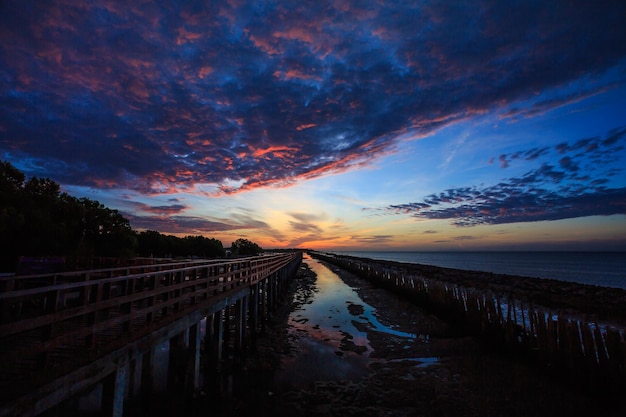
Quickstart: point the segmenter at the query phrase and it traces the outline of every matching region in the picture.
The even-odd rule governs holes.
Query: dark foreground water
[[[626,289],[626,252],[430,252],[342,251],[330,253],[375,259],[422,264],[451,268],[551,279],[609,287]]]

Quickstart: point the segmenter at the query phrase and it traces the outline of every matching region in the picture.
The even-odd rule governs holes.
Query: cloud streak
[[[454,226],[470,226],[565,219],[598,215],[626,214],[626,188],[609,186],[612,178],[622,174],[623,169],[605,168],[607,164],[624,155],[626,147],[626,126],[608,132],[604,138],[597,137],[579,140],[573,143],[563,142],[551,148],[543,147],[499,156],[501,168],[506,169],[518,160],[538,162],[539,166],[526,172],[522,176],[509,178],[495,185],[486,187],[468,187],[450,188],[438,194],[432,194],[417,202],[387,206],[381,211],[393,214],[407,214],[418,219],[448,220]],[[548,157],[553,154],[560,156],[556,165],[541,161],[542,157]]]
[[[141,230],[157,230],[162,233],[181,235],[198,235],[213,234],[221,232],[240,232],[246,230],[252,230],[259,234],[266,234],[271,235],[278,239],[284,238],[281,233],[277,231],[265,222],[247,214],[236,213],[229,215],[228,219],[222,218],[204,217],[181,214],[175,214],[175,210],[164,210],[159,207],[150,207],[143,210],[149,213],[144,215],[128,212],[123,213],[129,220],[134,227]]]
[[[626,63],[626,32],[622,28],[626,4],[611,1],[590,9],[582,2],[557,3],[529,2],[513,6],[506,2],[390,2],[380,5],[353,1],[304,3],[295,1],[265,2],[146,2],[50,0],[35,7],[32,1],[8,1],[0,3],[0,153],[6,158],[68,185],[129,189],[148,194],[172,193],[209,183],[217,194],[230,194],[262,187],[285,187],[302,180],[356,168],[394,150],[397,137],[425,135],[438,127],[498,108],[508,109],[507,116],[540,113],[581,98],[576,95],[544,100],[529,109],[509,108],[537,92],[563,87],[585,75],[593,77]],[[504,167],[516,159],[540,158],[541,149],[522,155],[508,155],[499,161]],[[571,161],[564,160],[558,172],[571,173]]]

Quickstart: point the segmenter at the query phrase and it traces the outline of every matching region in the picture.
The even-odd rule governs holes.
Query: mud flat
[[[334,266],[327,264],[344,282],[356,290],[361,299],[376,309],[376,318],[385,325],[416,336],[413,340],[377,331],[373,327],[358,320],[364,307],[354,303],[347,306],[360,331],[366,332],[371,348],[368,370],[365,376],[357,380],[319,380],[300,388],[276,387],[274,376],[285,361],[297,354],[293,334],[288,327],[289,313],[309,301],[316,290],[315,278],[305,264],[293,284],[293,303],[286,303],[266,332],[260,336],[256,350],[250,353],[237,378],[239,382],[233,395],[218,403],[212,401],[207,409],[220,416],[368,416],[592,416],[626,416],[624,400],[598,398],[569,386],[561,380],[509,354],[487,350],[476,338],[459,335],[445,323],[429,313],[389,292]],[[349,335],[345,335],[338,351],[347,354],[364,354],[362,347],[355,345]]]

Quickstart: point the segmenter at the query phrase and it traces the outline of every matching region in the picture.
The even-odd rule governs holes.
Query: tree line
[[[60,191],[60,186],[52,180],[34,177],[27,179],[24,174],[8,162],[0,160],[0,272],[16,271],[19,256],[39,257],[48,256],[79,258],[101,257],[128,258],[136,256],[155,257],[196,257],[209,258],[225,256],[226,252],[220,240],[200,236],[188,236],[181,238],[151,230],[138,232],[132,229],[128,220],[116,210],[106,207],[97,201],[86,198],[77,198]],[[261,252],[262,248],[247,239],[237,239],[231,246],[232,255],[253,255]]]

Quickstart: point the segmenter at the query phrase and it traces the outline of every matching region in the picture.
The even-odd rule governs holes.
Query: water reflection
[[[421,368],[427,367],[439,363],[440,357],[416,357],[414,358],[405,358],[388,360],[388,362],[417,362],[416,367]]]
[[[375,315],[375,309],[360,298],[356,291],[346,284],[333,272],[321,263],[305,255],[304,260],[317,276],[316,289],[308,303],[293,311],[289,318],[289,333],[296,343],[297,355],[284,360],[282,368],[276,375],[277,388],[286,387],[301,388],[319,380],[357,380],[366,375],[372,349],[364,328],[407,338],[407,343],[411,343],[417,338],[415,334],[402,332],[381,324]]]

